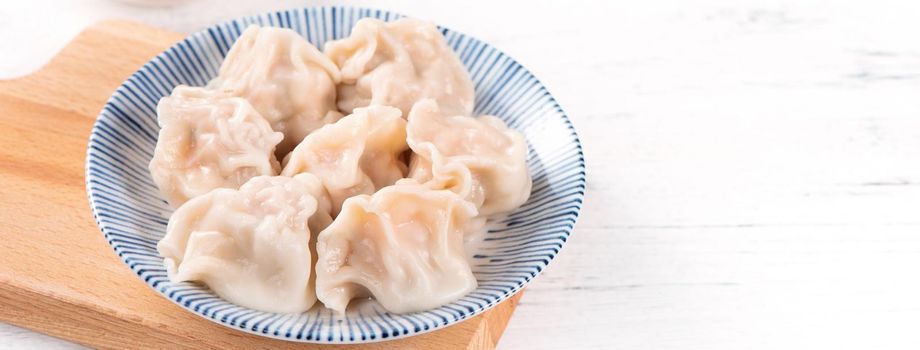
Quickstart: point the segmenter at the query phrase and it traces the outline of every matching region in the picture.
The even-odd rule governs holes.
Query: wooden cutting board
[[[6,322],[97,348],[288,348],[313,349],[321,346],[268,339],[233,330],[203,319],[175,305],[148,287],[123,264],[105,241],[93,220],[85,192],[84,164],[88,139],[92,124],[111,92],[145,62],[184,36],[130,22],[108,21],[93,25],[78,36],[46,66],[32,75],[9,81],[0,81],[0,321]],[[495,347],[520,297],[519,294],[484,314],[443,330],[401,340],[356,346],[341,346],[336,349],[490,349]]]

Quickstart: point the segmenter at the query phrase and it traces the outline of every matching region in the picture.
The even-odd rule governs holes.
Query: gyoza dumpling
[[[500,119],[492,116],[469,117],[463,116],[447,116],[439,110],[437,103],[431,100],[423,100],[415,105],[409,115],[407,129],[407,141],[413,152],[410,164],[409,176],[435,189],[449,189],[477,205],[480,215],[485,216],[515,210],[529,198],[532,183],[526,164],[527,147],[522,135],[506,126]]]
[[[245,99],[227,96],[221,93],[197,87],[177,86],[171,95],[160,100],[157,109],[158,121],[160,129],[156,147],[149,168],[152,177],[161,192],[173,207],[177,207],[191,198],[206,193],[215,188],[237,188],[252,177],[262,175],[277,175],[280,166],[273,152],[283,135],[273,131],[269,124]]]
[[[354,109],[354,113],[341,119],[336,123],[325,126],[306,137],[284,160],[282,175],[291,176],[300,173],[309,172],[319,177],[331,196],[333,205],[333,215],[338,213],[343,201],[352,196],[360,194],[370,194],[378,189],[392,184],[406,175],[406,166],[400,158],[401,153],[407,150],[406,139],[406,122],[397,108],[381,106]]]
[[[474,101],[474,91],[472,82],[465,68],[433,23],[405,18],[387,23],[371,18],[364,18],[357,22],[348,38],[326,43],[323,51],[341,68],[342,82],[338,87],[338,108],[347,114],[355,108],[371,105],[382,105],[398,107],[406,116],[414,103],[424,98],[435,99],[449,115],[471,115]]]
[[[293,313],[307,311],[316,301],[314,284],[315,278],[312,268],[316,254],[310,250],[313,237],[331,222],[329,200],[319,180],[308,173],[293,177],[263,176],[253,178],[238,190],[218,189],[193,199],[181,206],[170,218],[166,235],[158,244],[158,249],[164,260],[171,282],[198,281],[207,285],[222,298],[242,306],[269,312]]]
[[[220,68],[219,75],[209,86],[227,92],[232,95],[246,98],[271,124],[274,130],[284,133],[284,138],[276,152],[279,159],[292,149],[310,132],[339,119],[342,115],[336,109],[336,85],[340,79],[339,70],[333,62],[297,33],[289,29],[252,26],[247,28],[232,46]]]
[[[346,200],[340,214],[330,226],[319,234],[317,245],[318,260],[316,267],[317,298],[327,307],[343,313],[351,299],[372,296],[387,310],[397,313],[413,312],[434,308],[458,299],[476,288],[477,282],[465,257],[463,244],[465,224],[476,215],[475,207],[452,192],[431,190],[410,180],[382,189],[372,195],[360,195]]]

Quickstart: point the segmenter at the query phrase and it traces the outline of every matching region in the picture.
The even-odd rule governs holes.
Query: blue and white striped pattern
[[[155,111],[156,102],[179,84],[204,85],[216,75],[223,57],[246,26],[252,24],[292,28],[321,49],[324,42],[347,36],[356,20],[368,16],[392,21],[402,15],[379,10],[342,7],[323,7],[284,11],[243,18],[212,27],[189,36],[143,66],[115,91],[99,116],[91,133],[87,158],[87,189],[94,216],[107,240],[125,263],[147,284],[174,302],[210,320],[252,333],[288,340],[319,343],[360,343],[400,338],[441,328],[477,315],[511,296],[541,272],[559,251],[571,233],[580,209],[585,188],[585,168],[581,146],[572,124],[546,88],[527,70],[508,56],[481,41],[445,28],[441,31],[468,69],[476,86],[476,113],[496,115],[524,134],[530,146],[528,162],[534,180],[531,198],[520,209],[503,219],[490,222],[484,244],[475,253],[473,269],[479,283],[478,289],[457,301],[433,310],[409,314],[390,314],[374,302],[364,303],[344,316],[338,316],[326,308],[317,307],[303,314],[276,314],[247,309],[222,300],[205,287],[188,283],[170,283],[155,245],[164,234],[171,210],[159,194],[147,170],[158,134]]]

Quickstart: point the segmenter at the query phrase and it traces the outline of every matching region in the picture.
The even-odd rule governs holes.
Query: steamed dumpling
[[[333,62],[297,33],[289,29],[252,26],[247,28],[232,46],[220,68],[219,75],[209,86],[246,99],[270,122],[274,130],[284,133],[284,138],[276,152],[279,159],[292,149],[310,132],[339,119],[342,115],[336,109],[336,85],[340,79],[339,70]]]
[[[452,192],[431,190],[410,180],[383,189],[372,195],[360,195],[346,200],[342,211],[332,224],[319,234],[317,242],[318,261],[316,267],[317,298],[327,307],[343,313],[351,299],[372,296],[386,309],[395,313],[413,312],[434,308],[451,302],[465,295],[477,287],[477,282],[465,257],[463,244],[465,224],[476,215],[475,207]]]
[[[262,175],[277,175],[280,167],[273,151],[282,138],[281,134],[273,131],[269,124],[245,99],[227,96],[221,93],[197,87],[178,86],[170,96],[161,99],[157,107],[158,121],[160,128],[157,144],[149,168],[153,180],[172,206],[177,207],[191,198],[206,193],[215,188],[237,188],[252,177]]]
[[[324,51],[341,69],[342,81],[338,88],[338,108],[347,114],[356,108],[371,105],[383,105],[397,107],[406,115],[416,101],[426,98],[435,99],[449,115],[471,115],[474,101],[474,91],[472,82],[466,70],[435,25],[429,22],[406,18],[387,23],[371,18],[363,18],[356,23],[349,38],[325,43]]]
[[[405,176],[407,167],[400,158],[401,154],[408,149],[406,142],[406,121],[402,118],[399,110],[391,107],[373,106],[355,109],[354,113],[316,131],[305,138],[284,161],[282,175],[289,176],[306,172],[312,173],[320,178],[331,196],[333,205],[333,215],[337,214],[346,198],[360,194],[370,194],[381,188],[392,184]]]
[[[479,214],[484,216],[511,211],[522,205],[529,198],[532,182],[526,164],[527,146],[522,135],[506,126],[500,119],[490,116],[471,117],[447,115],[439,109],[436,101],[424,100],[415,105],[409,115],[407,129],[408,143],[413,152],[410,164],[409,176],[433,188],[452,190],[479,207]]]
[[[310,246],[314,236],[331,223],[329,200],[318,179],[308,173],[293,177],[265,176],[253,178],[238,190],[218,189],[193,199],[181,206],[169,219],[166,236],[158,243],[158,249],[164,260],[169,276],[172,282],[201,281],[223,298],[239,305],[263,311],[289,313],[307,311],[316,301],[312,268],[315,256]]]

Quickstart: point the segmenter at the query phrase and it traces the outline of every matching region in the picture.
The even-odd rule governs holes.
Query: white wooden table
[[[548,270],[529,287],[499,347],[510,349],[769,349],[796,348],[916,349],[920,342],[920,130],[920,1],[836,4],[826,1],[769,2],[746,0],[717,2],[517,2],[480,1],[432,4],[399,1],[376,5],[435,21],[486,40],[518,59],[544,81],[569,113],[583,141],[588,167],[588,194],[574,235]],[[0,76],[23,74],[49,56],[82,26],[101,17],[128,18],[179,31],[190,31],[226,18],[273,9],[334,2],[239,2],[234,6],[215,6],[217,0],[174,1],[180,5],[145,9],[103,0],[66,3],[45,0],[4,4],[0,9]],[[0,348],[66,348],[77,346],[8,325],[0,325]],[[335,1],[367,6],[369,1]]]

